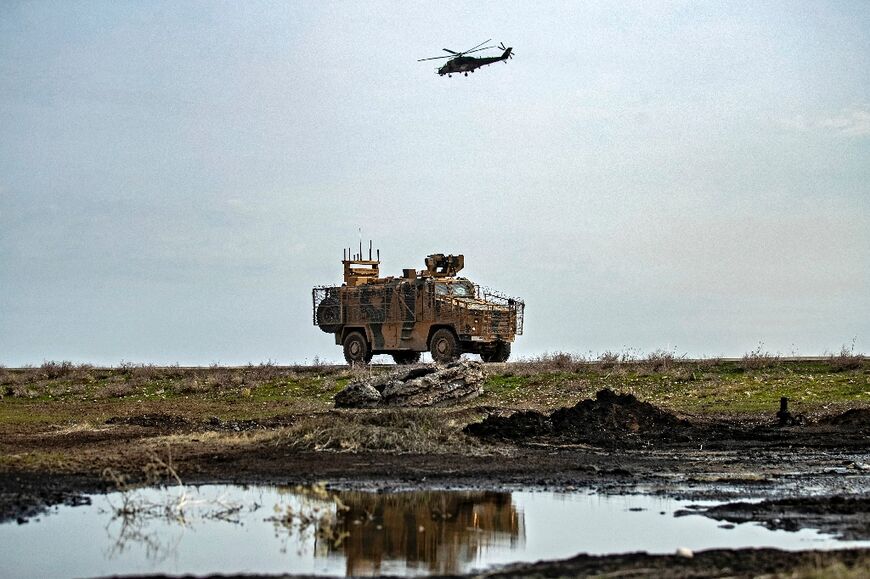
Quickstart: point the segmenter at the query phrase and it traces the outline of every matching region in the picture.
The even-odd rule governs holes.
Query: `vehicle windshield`
[[[473,288],[470,284],[463,282],[448,283],[440,282],[435,284],[435,291],[437,295],[452,295],[458,297],[473,297],[474,293]]]

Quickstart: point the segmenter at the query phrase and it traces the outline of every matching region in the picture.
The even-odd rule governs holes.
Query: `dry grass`
[[[31,387],[26,384],[22,384],[18,382],[11,383],[6,383],[3,389],[3,396],[6,396],[14,398],[33,399],[39,397],[39,393],[36,389]]]
[[[96,393],[97,398],[121,398],[132,395],[135,391],[134,387],[127,383],[111,383],[99,389]]]
[[[780,354],[772,354],[764,349],[763,343],[759,343],[755,349],[745,354],[742,359],[742,368],[745,370],[758,370],[780,366],[781,358]]]
[[[827,563],[819,561],[817,564],[800,567],[789,572],[784,572],[773,576],[782,579],[862,579],[870,576],[870,560],[865,559],[852,566],[848,566],[841,562],[831,562]]]
[[[553,353],[546,353],[537,357],[525,359],[509,364],[505,364],[505,368],[513,375],[530,376],[535,374],[551,372],[578,372],[588,367],[589,363],[584,355],[565,352],[555,352]]]
[[[855,352],[855,341],[854,338],[849,346],[844,344],[841,348],[840,353],[829,355],[829,362],[833,371],[840,371],[855,370],[861,368],[866,358],[863,354]]]
[[[541,356],[522,360],[507,365],[513,375],[529,376],[544,373],[585,373],[624,374],[628,372],[648,374],[666,372],[686,366],[687,354],[679,354],[675,351],[659,349],[645,355],[635,350],[627,349],[620,352],[606,351],[597,355],[587,355],[564,352],[546,353]],[[718,359],[692,361],[693,364],[710,367],[719,363]]]
[[[437,454],[472,451],[480,447],[476,440],[466,436],[459,430],[465,425],[445,418],[444,414],[436,410],[410,409],[395,410],[333,411],[326,416],[322,415],[303,420],[286,430],[282,443],[298,449],[321,451],[356,452],[374,451],[404,454]]]
[[[681,361],[685,360],[686,354],[679,355],[674,351],[658,349],[648,354],[641,363],[647,367],[650,372],[661,372],[670,370]]]

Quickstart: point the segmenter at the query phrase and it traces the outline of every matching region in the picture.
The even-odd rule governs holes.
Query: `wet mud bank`
[[[570,559],[513,565],[474,575],[503,579],[513,578],[608,577],[657,577],[669,579],[693,578],[697,579],[726,577],[733,578],[778,577],[860,577],[862,572],[870,566],[870,549],[851,549],[835,551],[818,551],[812,550],[792,552],[766,548],[762,549],[718,549],[696,552],[690,557],[675,555],[653,555],[645,553],[632,553],[604,556],[579,555]],[[311,575],[221,575],[196,576],[212,579],[296,577],[296,579],[322,577]],[[159,579],[166,575],[127,575],[128,579]],[[441,575],[431,577],[467,577],[470,575]]]
[[[870,540],[870,498],[858,497],[836,496],[832,497],[802,497],[756,502],[736,502],[708,507],[700,507],[680,511],[675,515],[680,516],[702,515],[715,520],[735,524],[750,522],[759,523],[772,530],[796,531],[806,528],[811,528],[848,540]]]
[[[790,552],[773,549],[716,549],[693,553],[691,557],[676,555],[652,555],[645,553],[631,553],[620,555],[598,556],[580,555],[567,560],[512,566],[486,575],[499,578],[522,577],[561,577],[610,576],[679,578],[789,576],[796,572],[815,573],[809,576],[823,576],[827,573],[841,573],[856,569],[863,569],[870,565],[870,549],[858,549],[834,551],[808,551]]]
[[[113,490],[113,486],[100,478],[91,476],[46,474],[19,472],[15,473],[0,473],[0,524],[13,521],[19,524],[25,524],[30,520],[42,514],[51,507],[58,505],[76,506],[91,504],[87,494],[99,493]]]

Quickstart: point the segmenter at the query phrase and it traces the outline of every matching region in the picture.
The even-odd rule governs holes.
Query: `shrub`
[[[829,355],[829,362],[834,371],[854,370],[862,367],[865,357],[863,354],[855,352],[855,340],[853,339],[850,346],[843,345],[839,353]]]
[[[643,362],[648,369],[653,372],[666,371],[672,369],[676,363],[682,361],[686,358],[686,354],[678,355],[673,351],[658,349],[647,355]]]
[[[762,342],[759,342],[758,346],[753,350],[745,354],[742,359],[742,368],[745,370],[756,370],[778,366],[781,362],[779,354],[772,354],[765,350]]]
[[[51,360],[49,361],[44,361],[40,367],[41,374],[45,378],[51,380],[63,377],[73,373],[76,367],[72,362],[66,360],[59,362]]]

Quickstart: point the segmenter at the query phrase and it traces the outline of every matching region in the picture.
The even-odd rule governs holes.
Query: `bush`
[[[855,370],[862,368],[865,357],[863,354],[855,352],[855,340],[853,339],[850,346],[843,345],[839,353],[830,355],[829,360],[832,370],[837,371]]]
[[[642,363],[651,371],[654,372],[666,371],[672,369],[676,363],[683,361],[686,357],[686,354],[678,355],[673,351],[657,349],[646,356]]]
[[[758,346],[753,350],[745,354],[742,359],[742,368],[745,370],[755,370],[779,366],[781,362],[779,354],[772,354],[764,350],[764,344],[759,342]]]
[[[50,380],[57,379],[72,374],[76,368],[75,364],[69,361],[63,361],[59,362],[51,360],[49,361],[44,361],[40,367],[40,370],[43,377]]]

